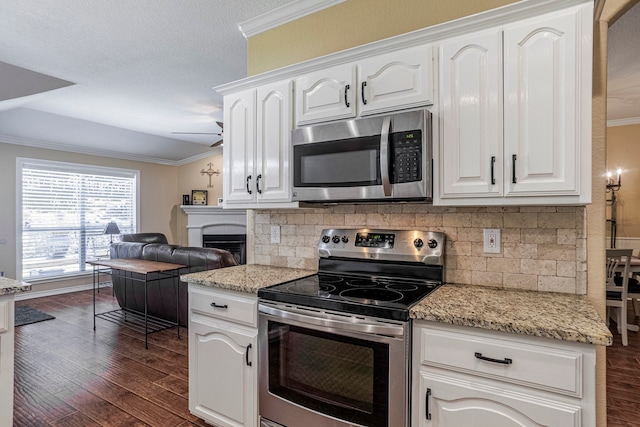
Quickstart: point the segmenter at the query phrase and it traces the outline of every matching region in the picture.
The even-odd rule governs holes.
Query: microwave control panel
[[[393,157],[391,176],[392,183],[402,183],[413,182],[422,180],[422,130],[414,130],[412,131],[405,131],[392,133],[391,142]]]

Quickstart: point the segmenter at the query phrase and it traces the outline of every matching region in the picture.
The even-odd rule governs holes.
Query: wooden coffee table
[[[178,339],[180,337],[179,316],[179,269],[186,267],[186,265],[168,263],[137,259],[121,258],[123,259],[103,259],[87,261],[88,264],[93,266],[93,298],[94,330],[96,330],[96,318],[100,318],[129,328],[145,334],[145,348],[148,349],[148,334],[177,326]],[[99,274],[100,268],[108,268],[112,270],[112,275],[119,275],[144,287],[144,313],[126,308],[126,281],[124,288],[124,308],[100,313],[96,313],[95,293],[96,289],[96,275]],[[170,278],[174,280],[176,291],[176,323],[148,315],[147,311],[147,284],[166,278]]]

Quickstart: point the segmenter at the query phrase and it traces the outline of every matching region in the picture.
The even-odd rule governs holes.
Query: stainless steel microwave
[[[293,201],[320,202],[404,201],[432,199],[432,138],[431,113],[425,109],[388,115],[301,127],[292,130],[293,186]]]

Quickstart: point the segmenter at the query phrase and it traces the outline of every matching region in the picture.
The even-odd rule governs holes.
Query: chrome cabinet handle
[[[248,366],[252,366],[252,362],[249,359],[249,351],[252,347],[252,344],[249,344],[247,347],[245,354],[245,359],[247,367]]]
[[[219,305],[214,302],[213,301],[210,305],[215,308],[227,309],[228,307],[229,306],[225,304],[223,305]]]
[[[516,184],[516,163],[517,157],[514,153],[512,156],[512,183]]]
[[[345,105],[348,109],[350,106],[350,102],[349,104],[348,99],[347,95],[349,88],[350,90],[350,86],[348,83],[345,87],[344,96]]]
[[[262,175],[260,173],[257,177],[256,183],[257,191],[260,194],[262,194],[262,190],[260,188],[260,180],[262,177]]]
[[[482,353],[476,352],[475,352],[474,356],[478,359],[494,363],[509,365],[513,362],[511,358],[498,359],[487,357],[482,355]]]
[[[491,185],[495,185],[494,166],[495,166],[496,158],[497,157],[493,156],[491,158]]]
[[[246,189],[248,193],[248,194],[252,194],[252,192],[249,187],[249,181],[251,180],[252,176],[250,175],[248,175],[246,179]]]
[[[367,100],[365,98],[364,89],[367,85],[367,83],[365,80],[361,85],[361,95],[363,104],[365,105],[367,104]]]

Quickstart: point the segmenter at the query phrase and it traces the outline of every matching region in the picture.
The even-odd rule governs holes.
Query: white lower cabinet
[[[415,320],[413,330],[412,427],[485,426],[504,427],[545,426],[570,427],[595,426],[595,348],[591,345],[527,336]]]
[[[0,296],[0,427],[8,427],[13,425],[13,396],[14,374],[14,295],[8,295],[6,296]]]
[[[257,311],[257,300],[255,296],[201,286],[189,285],[189,410],[195,415],[216,426],[225,427],[258,426],[257,393],[257,326],[255,322]]]

